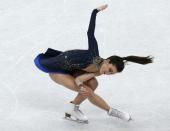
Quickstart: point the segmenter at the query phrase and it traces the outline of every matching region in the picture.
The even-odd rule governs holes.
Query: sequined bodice
[[[99,56],[97,56],[93,58],[93,63],[97,68],[98,70],[102,64],[102,62],[105,60]]]
[[[83,70],[89,72],[98,72],[104,59],[99,56],[93,58],[93,63],[92,63],[85,68],[81,70]]]

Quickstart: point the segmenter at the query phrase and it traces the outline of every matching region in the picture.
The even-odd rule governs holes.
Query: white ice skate
[[[123,111],[118,110],[113,108],[111,108],[110,107],[109,112],[106,113],[110,116],[113,116],[121,119],[125,121],[129,121],[132,120],[131,116],[127,113]]]
[[[68,108],[68,111],[65,112],[65,119],[70,120],[81,123],[86,123],[87,124],[88,123],[88,119],[80,109],[79,110],[79,105],[75,105],[75,104],[70,102],[68,106],[69,110]]]

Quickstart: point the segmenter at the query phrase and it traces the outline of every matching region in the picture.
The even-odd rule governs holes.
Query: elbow
[[[88,29],[87,34],[89,36],[91,36],[93,33],[94,32],[90,29]]]
[[[83,82],[79,77],[78,77],[75,78],[75,82],[78,86],[84,83]]]
[[[94,38],[95,37],[93,32],[89,30],[88,32],[87,30],[87,34],[88,38]]]

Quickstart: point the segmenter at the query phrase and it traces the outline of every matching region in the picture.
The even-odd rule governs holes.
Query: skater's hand
[[[83,85],[83,87],[82,85],[79,93],[83,95],[85,97],[91,96],[93,92],[93,90],[89,87],[85,85]]]
[[[105,5],[100,6],[96,9],[100,11],[101,11],[107,8],[108,6],[106,3]]]

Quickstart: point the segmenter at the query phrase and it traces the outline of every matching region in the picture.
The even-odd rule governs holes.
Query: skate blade
[[[88,120],[85,121],[77,119],[71,116],[70,114],[66,113],[65,112],[65,116],[64,119],[72,121],[83,124],[88,124],[89,123]]]

